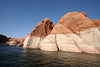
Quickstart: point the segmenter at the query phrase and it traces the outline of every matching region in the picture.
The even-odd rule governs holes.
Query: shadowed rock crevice
[[[55,43],[57,47],[57,51],[59,51],[59,47],[58,47],[56,35],[55,36]]]

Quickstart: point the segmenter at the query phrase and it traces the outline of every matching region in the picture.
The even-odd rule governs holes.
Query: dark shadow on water
[[[74,53],[64,52],[58,51],[60,52],[54,52],[44,51],[37,49],[23,49],[22,47],[10,46],[11,47],[5,46],[7,47],[1,47],[4,49],[0,49],[0,51],[2,50],[3,52],[0,52],[0,65],[1,65],[0,67],[100,67],[100,55],[91,54],[79,53]]]

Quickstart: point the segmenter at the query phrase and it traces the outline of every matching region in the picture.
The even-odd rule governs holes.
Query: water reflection
[[[52,52],[44,51],[37,49],[23,49],[23,52],[22,57],[19,63],[20,63],[20,66],[30,67],[34,67],[32,66],[37,67],[100,67],[100,55],[91,54],[79,53],[75,53],[61,52]]]
[[[0,46],[0,67],[100,67],[100,55],[90,54],[80,53],[76,53],[60,52],[61,51],[57,52],[52,52],[44,51],[37,49],[23,49],[22,47],[12,46]]]

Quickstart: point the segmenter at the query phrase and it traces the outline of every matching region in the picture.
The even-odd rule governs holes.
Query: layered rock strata
[[[27,48],[39,48],[42,41],[47,35],[49,35],[54,26],[52,22],[51,23],[50,19],[46,18],[40,22],[32,31],[28,36],[27,35],[24,42],[24,46],[22,47]]]
[[[87,17],[86,13],[82,12],[69,12],[61,18],[55,26],[49,35],[42,41],[40,45],[40,49],[48,51],[56,51],[60,50],[61,51],[76,52],[94,53],[98,53],[96,54],[100,53],[100,33],[99,28],[100,24],[98,24],[92,20],[91,20],[88,18]]]
[[[8,42],[7,43],[12,46],[23,46],[23,43],[25,38],[9,38]]]
[[[100,20],[96,19],[92,20],[92,21],[98,28],[100,32]]]

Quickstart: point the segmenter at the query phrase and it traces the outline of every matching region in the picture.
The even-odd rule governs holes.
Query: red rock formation
[[[96,19],[92,20],[92,22],[98,27],[100,27],[100,20]]]
[[[48,35],[49,35],[54,26],[52,22],[51,23],[50,19],[46,18],[40,22],[32,31],[25,39],[23,48],[24,47],[27,48],[38,48],[42,40]]]
[[[7,42],[9,45],[18,46],[23,46],[23,43],[25,38],[9,38],[9,41]]]
[[[92,21],[90,19],[86,17],[87,16],[84,12],[69,12],[61,18],[55,26],[53,30],[54,30],[51,34],[55,34],[55,30],[54,29],[57,28],[56,31],[57,35],[59,32],[57,33],[57,30],[59,31],[58,28],[61,29],[60,32],[62,29],[61,29],[63,27],[65,29],[65,31],[62,31],[62,33],[66,34],[73,33],[73,32],[80,32],[80,31],[86,30],[86,29],[90,29],[90,28],[97,27],[94,25],[94,23],[92,23]],[[59,28],[60,26],[61,28]],[[61,26],[61,25],[63,25]],[[66,29],[65,29],[66,28]],[[60,33],[61,33],[61,32]]]
[[[8,45],[19,46],[23,46],[23,43],[25,38],[14,38],[8,37],[8,38],[5,36],[0,34],[0,44],[3,45]]]
[[[78,52],[94,53],[100,53],[100,51],[96,48],[100,48],[100,32],[98,28],[97,27],[98,23],[97,26],[95,22],[94,24],[91,19],[90,21],[89,17],[88,19],[86,13],[82,12],[69,12],[61,18],[55,26],[49,35],[42,41],[40,49],[41,48],[42,50],[51,51],[56,51],[60,50],[63,51]]]
[[[51,23],[50,19],[46,18],[40,22],[32,31],[29,35],[29,36],[33,36],[40,37],[40,36],[44,37],[48,35],[48,33],[49,35],[54,26],[52,22]]]

